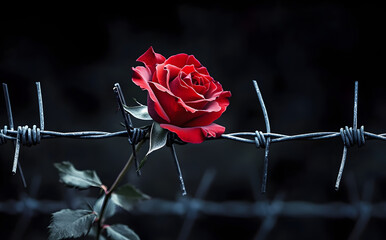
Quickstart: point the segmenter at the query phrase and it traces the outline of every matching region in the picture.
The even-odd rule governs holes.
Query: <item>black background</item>
[[[251,80],[257,80],[265,100],[273,132],[291,134],[319,131],[338,131],[342,126],[352,125],[354,81],[359,81],[358,121],[368,131],[376,133],[386,132],[386,84],[384,78],[385,54],[385,9],[371,3],[353,4],[322,2],[310,4],[287,4],[277,1],[272,3],[238,4],[151,4],[107,7],[104,11],[88,9],[75,11],[57,7],[48,11],[32,11],[11,13],[4,7],[0,22],[0,81],[8,84],[16,126],[38,124],[38,108],[34,81],[40,81],[42,86],[47,130],[61,131],[99,130],[110,131],[122,130],[121,117],[118,111],[112,89],[114,83],[119,82],[129,103],[133,104],[132,97],[145,104],[147,95],[131,82],[131,67],[140,65],[134,61],[151,46],[164,57],[183,52],[195,55],[215,79],[221,82],[224,89],[233,92],[228,109],[217,122],[227,128],[226,132],[265,130],[262,114]],[[381,202],[385,200],[386,167],[384,142],[372,141],[362,148],[350,147],[340,192],[334,192],[335,177],[338,171],[343,145],[339,138],[322,141],[301,141],[272,144],[271,148],[267,194],[263,197],[259,192],[264,151],[251,145],[221,140],[176,147],[189,193],[192,197],[206,169],[216,169],[216,177],[205,199],[215,202],[269,200],[283,192],[285,201],[306,201],[315,203],[350,202],[347,179],[361,192],[369,182],[375,184],[371,202]],[[53,166],[53,162],[70,161],[79,169],[95,169],[105,184],[110,185],[130,154],[130,147],[124,138],[103,140],[83,140],[61,139],[46,140],[33,148],[22,147],[20,158],[28,183],[40,182],[35,198],[72,202],[72,198],[97,195],[97,191],[76,191],[67,189],[58,182],[58,175]],[[354,228],[355,221],[347,219],[292,218],[284,217],[279,219],[268,239],[346,239]],[[166,148],[151,155],[143,170],[143,176],[138,179],[132,170],[127,179],[153,198],[175,200],[179,195],[179,187],[172,159]],[[200,216],[196,222],[189,239],[254,239],[262,220]],[[121,212],[118,221],[128,224],[144,239],[177,239],[184,218],[173,216],[138,215]],[[34,214],[31,223],[20,229],[19,216],[0,213],[1,239],[8,239],[22,234],[22,239],[46,239],[50,215]],[[14,151],[13,145],[9,142],[0,147],[0,201],[20,199],[23,194],[30,194],[31,188],[24,190],[19,177],[10,175]],[[383,239],[386,233],[383,219],[371,219],[361,236],[367,239]],[[0,126],[7,124],[4,100],[0,97]],[[145,123],[136,120],[137,127]]]

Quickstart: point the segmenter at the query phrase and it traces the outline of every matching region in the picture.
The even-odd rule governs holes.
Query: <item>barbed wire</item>
[[[36,82],[39,110],[40,128],[35,125],[29,127],[28,125],[15,127],[13,119],[11,104],[7,84],[3,83],[3,87],[7,112],[9,127],[6,125],[0,129],[0,145],[5,144],[8,140],[13,141],[15,148],[12,171],[15,175],[18,168],[25,188],[26,184],[22,169],[19,160],[20,146],[33,146],[40,143],[42,139],[62,138],[85,139],[100,139],[116,137],[123,137],[127,138],[132,148],[138,175],[141,174],[135,151],[135,145],[144,138],[147,138],[151,127],[139,128],[134,127],[129,113],[125,112],[124,107],[126,104],[120,85],[116,83],[113,89],[124,120],[125,130],[113,132],[101,131],[88,131],[62,132],[45,130],[43,103],[42,93],[40,83]],[[267,110],[260,90],[256,81],[254,79],[253,83],[264,117],[266,132],[261,131],[228,133],[222,135],[221,137],[207,140],[227,139],[244,143],[254,144],[257,148],[261,148],[265,149],[261,192],[266,192],[268,173],[269,145],[274,143],[299,140],[323,140],[335,138],[341,138],[343,143],[343,152],[337,178],[334,188],[338,191],[345,164],[348,148],[355,145],[362,146],[368,140],[377,140],[386,141],[386,133],[377,134],[365,131],[363,124],[359,129],[357,124],[358,104],[358,82],[355,82],[354,99],[353,127],[344,126],[337,132],[315,132],[290,135],[271,132],[270,124]],[[175,161],[177,171],[183,195],[186,194],[182,173],[173,145],[174,143],[181,144],[181,141],[173,136],[172,141],[168,146],[172,149],[172,155]]]
[[[371,218],[386,219],[386,202],[379,202],[373,203],[371,200],[374,190],[374,181],[367,181],[363,187],[363,193],[359,194],[353,174],[349,174],[346,182],[348,189],[349,202],[339,202],[319,203],[303,201],[291,201],[285,200],[285,193],[278,193],[272,200],[266,199],[257,199],[254,201],[231,201],[219,202],[204,200],[206,194],[208,193],[216,175],[216,170],[210,169],[204,173],[194,196],[181,198],[174,201],[155,198],[137,203],[131,213],[135,215],[168,216],[174,215],[184,218],[177,240],[187,240],[191,233],[194,227],[194,223],[202,216],[221,217],[225,218],[262,219],[261,225],[257,226],[256,240],[260,240],[267,239],[271,231],[275,228],[278,218],[284,217],[301,218],[344,219],[357,220],[351,232],[349,239],[359,239]],[[25,220],[15,225],[15,231],[13,235],[20,236],[11,239],[22,239],[23,232],[27,229],[30,220],[34,215],[41,214],[48,214],[66,208],[77,208],[86,203],[95,201],[95,199],[83,198],[71,191],[66,192],[68,201],[59,201],[44,199],[37,199],[36,197],[41,185],[41,177],[35,176],[33,179],[30,194],[22,193],[19,200],[11,200],[0,202],[0,213],[11,215],[20,215],[20,218]],[[255,191],[253,181],[251,184],[252,191]]]
[[[386,219],[386,202],[371,203],[371,199],[374,191],[374,181],[367,181],[363,188],[363,193],[360,195],[355,183],[355,178],[350,173],[346,181],[348,188],[348,192],[350,203],[339,202],[325,203],[317,203],[302,201],[284,201],[285,194],[281,193],[277,194],[272,200],[264,199],[266,200],[257,199],[253,202],[241,201],[236,201],[216,202],[203,200],[215,177],[215,170],[210,169],[205,172],[197,189],[195,196],[191,198],[180,198],[179,201],[171,201],[159,199],[155,199],[140,203],[134,210],[134,214],[145,215],[174,215],[181,216],[185,218],[177,240],[187,240],[193,227],[195,222],[199,216],[212,216],[232,218],[260,218],[262,221],[255,236],[254,240],[262,240],[267,239],[270,232],[275,228],[278,218],[282,217],[303,218],[330,218],[335,219],[339,218],[356,220],[356,223],[348,239],[353,240],[359,239],[371,218]],[[253,193],[254,191],[254,182],[251,183]]]

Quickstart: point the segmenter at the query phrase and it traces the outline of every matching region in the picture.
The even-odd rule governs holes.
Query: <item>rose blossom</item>
[[[154,52],[153,48],[151,47],[136,60],[146,65],[133,68],[132,81],[144,90],[148,90],[148,111],[153,120],[159,123],[161,127],[177,134],[180,139],[186,142],[193,143],[202,143],[206,138],[222,136],[226,128],[212,122],[221,116],[229,104],[228,98],[232,95],[229,91],[224,91],[220,83],[214,80],[209,74],[206,68],[192,55],[188,55],[183,53],[171,56],[167,59],[160,54]]]

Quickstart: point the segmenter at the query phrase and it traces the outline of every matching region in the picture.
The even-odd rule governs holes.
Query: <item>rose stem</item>
[[[97,234],[96,239],[99,240],[102,228],[102,220],[109,200],[112,194],[127,172],[132,163],[134,159],[134,152],[133,152],[130,157],[110,188],[110,189],[106,191],[100,214],[98,223]],[[137,152],[142,146],[146,139],[143,139],[137,144],[135,148],[135,152]]]

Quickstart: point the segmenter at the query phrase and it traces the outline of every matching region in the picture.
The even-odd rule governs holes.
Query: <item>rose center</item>
[[[193,75],[192,83],[195,85],[203,85],[203,80],[201,76]]]

